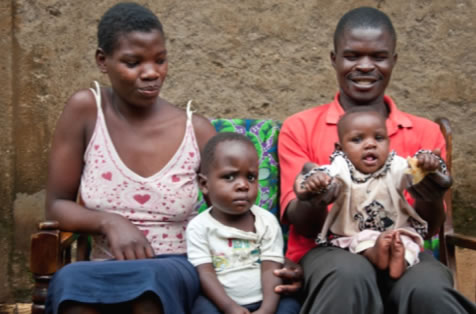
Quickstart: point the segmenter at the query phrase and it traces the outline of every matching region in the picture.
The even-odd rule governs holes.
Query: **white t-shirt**
[[[283,252],[283,238],[281,229],[276,217],[268,211],[254,205],[250,210],[255,218],[255,232],[247,232],[224,225],[211,216],[210,208],[193,219],[189,224],[186,231],[188,259],[195,266],[207,263],[212,263],[214,267],[219,281],[224,287],[227,294],[236,302],[241,305],[262,301],[261,276],[261,261],[265,260],[280,263],[284,263]]]

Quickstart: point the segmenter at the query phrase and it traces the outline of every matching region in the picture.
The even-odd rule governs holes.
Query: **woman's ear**
[[[106,55],[102,48],[97,48],[95,56],[96,60],[96,63],[99,69],[102,73],[107,73],[106,60]]]
[[[208,194],[208,180],[206,176],[204,174],[200,173],[198,175],[198,182],[200,189],[205,196],[209,195]]]

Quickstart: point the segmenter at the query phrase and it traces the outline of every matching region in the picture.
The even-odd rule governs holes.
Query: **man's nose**
[[[364,72],[369,72],[373,70],[374,70],[375,66],[370,56],[364,56],[359,59],[357,64],[356,67],[359,71]]]

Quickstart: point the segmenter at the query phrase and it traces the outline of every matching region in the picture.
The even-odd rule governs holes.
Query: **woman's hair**
[[[163,26],[156,15],[148,9],[138,4],[130,2],[123,2],[115,5],[106,11],[99,22],[97,35],[98,41],[98,47],[102,49],[107,56],[113,53],[119,37],[124,34],[135,31],[145,32],[149,32],[153,30],[158,30],[164,36]]]
[[[253,142],[247,137],[239,133],[233,132],[220,132],[209,140],[206,144],[202,152],[201,169],[200,171],[205,174],[207,174],[210,168],[210,166],[213,162],[215,158],[215,154],[218,144],[225,142],[239,142],[244,144],[249,145],[255,149]]]

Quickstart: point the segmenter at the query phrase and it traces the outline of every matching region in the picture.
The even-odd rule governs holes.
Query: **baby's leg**
[[[387,231],[379,235],[376,241],[374,246],[366,250],[362,253],[367,259],[379,269],[383,270],[388,268],[389,264],[390,254],[390,246],[392,242],[392,232]]]
[[[395,232],[393,235],[391,244],[390,249],[389,273],[391,278],[395,279],[400,278],[403,273],[406,269],[405,252],[405,248],[401,239],[399,232]]]

